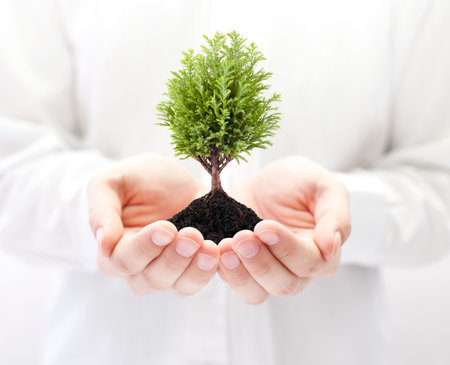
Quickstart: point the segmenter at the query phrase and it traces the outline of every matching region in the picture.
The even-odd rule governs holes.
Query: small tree
[[[162,122],[157,124],[170,127],[175,153],[183,158],[192,157],[199,161],[211,176],[211,191],[222,190],[220,178],[221,171],[233,159],[246,161],[244,154],[249,154],[253,148],[267,148],[271,143],[269,139],[277,128],[281,115],[273,105],[280,100],[280,94],[274,94],[268,98],[263,94],[270,86],[263,83],[273,75],[256,66],[265,59],[254,43],[246,46],[246,40],[235,31],[225,35],[217,32],[212,39],[204,36],[208,45],[202,47],[202,53],[194,54],[193,49],[183,53],[184,57],[181,62],[184,67],[179,72],[172,72],[173,77],[167,82],[168,92],[168,100],[162,102],[157,106],[159,118]]]

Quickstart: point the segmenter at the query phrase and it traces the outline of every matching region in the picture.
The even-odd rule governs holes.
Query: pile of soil
[[[204,238],[213,241],[217,244],[224,238],[232,237],[238,232],[242,230],[253,230],[256,224],[262,220],[256,214],[253,210],[231,198],[222,190],[215,190],[191,202],[191,204],[168,220],[179,229],[186,227],[193,227],[197,229],[202,233]]]

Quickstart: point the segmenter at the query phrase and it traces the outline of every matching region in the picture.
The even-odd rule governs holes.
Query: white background
[[[448,256],[433,264],[419,268],[403,269],[393,269],[385,270],[385,284],[392,325],[393,347],[393,365],[450,365],[450,256]]]
[[[450,255],[440,261],[426,267],[403,269],[388,269],[384,271],[388,304],[392,325],[392,365],[450,365]],[[52,272],[31,267],[0,252],[0,364],[17,365],[35,365],[44,327],[46,302],[55,279]]]

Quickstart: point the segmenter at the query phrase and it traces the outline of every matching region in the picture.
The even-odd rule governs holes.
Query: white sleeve
[[[443,256],[450,248],[450,2],[445,0],[429,1],[421,12],[411,6],[420,2],[399,1],[405,9],[399,8],[397,13],[407,16],[420,14],[415,21],[405,18],[396,24],[395,43],[393,109],[390,147],[386,155],[369,168],[338,174],[350,190],[352,223],[352,234],[343,249],[342,263],[369,265],[405,265],[423,263]],[[408,34],[413,34],[408,43]]]
[[[92,269],[96,267],[96,243],[89,228],[87,199],[85,191],[88,179],[94,172],[111,162],[94,150],[81,150],[79,140],[80,133],[73,107],[72,86],[73,75],[69,52],[61,25],[56,0],[35,1],[13,0],[0,2],[0,229],[0,249],[26,259],[48,262],[64,267]]]

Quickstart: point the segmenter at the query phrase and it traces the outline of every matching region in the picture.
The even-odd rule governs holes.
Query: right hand
[[[201,195],[204,189],[189,173],[178,164],[164,157],[152,154],[144,154],[118,162],[106,171],[92,178],[88,186],[89,211],[91,228],[97,239],[99,248],[98,265],[101,272],[107,275],[122,277],[129,285],[134,293],[142,295],[156,291],[165,290],[181,295],[192,295],[207,284],[216,271],[219,258],[219,249],[212,241],[204,240],[201,233],[192,227],[184,228],[178,231],[172,223],[164,220],[186,207],[192,200]]]
[[[224,239],[219,245],[222,255],[218,273],[245,302],[253,304],[261,304],[271,295],[281,296],[299,294],[313,278],[333,275],[340,263],[341,246],[350,234],[351,226],[348,191],[342,182],[328,170],[306,158],[297,155],[272,162],[253,178],[243,183],[234,190],[233,194],[236,199],[250,207],[264,220],[258,223],[252,231],[240,231],[232,238]]]

